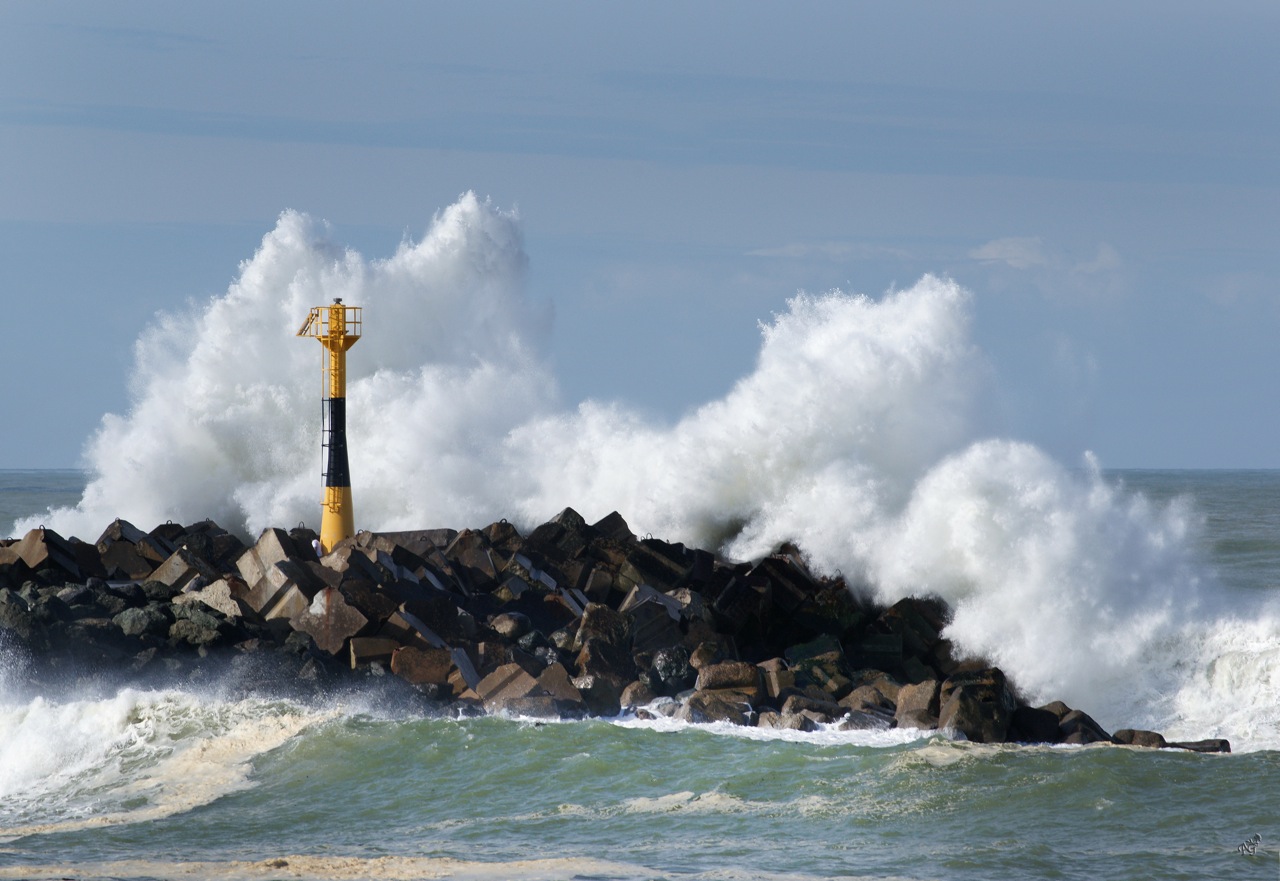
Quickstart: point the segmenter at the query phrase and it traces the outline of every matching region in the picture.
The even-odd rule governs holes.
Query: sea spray
[[[250,538],[265,526],[315,521],[318,502],[319,373],[317,348],[293,337],[309,307],[339,298],[365,308],[365,344],[349,361],[350,439],[358,525],[371,530],[481,525],[507,516],[527,528],[570,504],[592,519],[618,509],[636,530],[746,558],[765,554],[784,541],[798,542],[818,571],[842,574],[887,599],[915,593],[939,593],[957,608],[949,634],[962,652],[986,655],[1005,667],[1030,698],[1063,698],[1095,710],[1105,724],[1135,719],[1144,708],[1154,727],[1180,717],[1181,687],[1194,680],[1213,688],[1238,687],[1207,669],[1230,628],[1216,630],[1202,597],[1207,574],[1191,549],[1198,524],[1184,502],[1158,506],[1106,483],[1093,468],[1074,473],[1025,443],[985,439],[981,405],[992,376],[969,334],[970,294],[952,281],[931,276],[877,298],[838,292],[797,296],[766,325],[756,366],[727,393],[672,424],[654,423],[617,402],[588,401],[566,411],[543,348],[548,316],[522,294],[525,257],[517,218],[469,194],[440,214],[420,241],[403,243],[392,257],[374,261],[332,243],[324,226],[297,212],[285,212],[225,295],[160,319],[137,340],[130,413],[107,416],[85,452],[93,477],[80,504],[27,519],[15,531],[41,523],[91,539],[117,515],[143,525],[210,517]]]
[[[146,691],[124,688],[109,696],[53,701],[42,697],[0,700],[0,840],[34,834],[140,822],[182,813],[248,786],[252,759],[287,742],[301,731],[329,715],[323,709],[307,708],[290,702],[252,698],[228,701],[206,694],[172,690]]]

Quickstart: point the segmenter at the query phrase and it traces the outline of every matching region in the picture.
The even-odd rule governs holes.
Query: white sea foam
[[[250,759],[281,745],[321,717],[320,713],[284,703],[255,700],[224,702],[181,692],[149,692],[126,689],[108,698],[71,700],[60,704],[40,698],[0,702],[0,840],[26,835],[139,822],[182,813],[249,786]]]
[[[673,424],[655,423],[617,402],[587,401],[566,410],[542,350],[548,316],[522,296],[524,256],[518,219],[468,194],[440,214],[420,242],[404,242],[390,259],[370,260],[330,242],[322,224],[286,211],[225,295],[158,320],[137,342],[130,413],[107,416],[85,451],[94,476],[79,505],[29,518],[16,531],[41,523],[91,539],[117,515],[143,525],[210,517],[251,537],[264,526],[315,520],[317,510],[320,350],[294,335],[308,309],[337,297],[365,308],[365,336],[349,356],[349,432],[358,524],[371,529],[481,525],[506,516],[527,528],[571,504],[591,520],[618,509],[636,530],[748,557],[765,554],[783,540],[799,541],[815,569],[861,581],[887,601],[924,591],[944,596],[957,612],[948,634],[963,651],[991,656],[1033,700],[1058,698],[1089,710],[1105,724],[1203,724],[1202,737],[1215,733],[1215,719],[1257,702],[1278,703],[1275,679],[1250,685],[1231,669],[1274,668],[1275,624],[1260,625],[1256,642],[1243,646],[1240,629],[1207,599],[1205,569],[1191,550],[1199,519],[1185,503],[1159,506],[1107,483],[1092,465],[1073,471],[1028,444],[985,437],[981,404],[990,376],[969,335],[969,294],[950,280],[931,277],[876,298],[840,293],[797,296],[765,326],[757,366],[728,393]],[[1274,727],[1254,742],[1280,742]]]

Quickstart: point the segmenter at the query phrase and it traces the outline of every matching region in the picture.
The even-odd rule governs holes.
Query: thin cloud
[[[1073,267],[1073,272],[1082,273],[1091,273],[1112,272],[1122,268],[1123,262],[1117,250],[1105,242],[1099,244],[1096,256],[1091,261],[1079,263]]]
[[[875,244],[855,242],[824,241],[826,242],[795,242],[777,246],[754,249],[746,252],[747,256],[772,258],[844,260],[861,260],[886,257],[901,258],[911,257],[909,253],[901,249]]]
[[[1008,237],[990,241],[969,253],[969,257],[988,263],[1004,263],[1016,269],[1027,269],[1045,266],[1049,266],[1051,262],[1045,252],[1042,241],[1039,237]]]

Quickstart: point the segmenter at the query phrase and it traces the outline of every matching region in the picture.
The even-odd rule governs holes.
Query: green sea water
[[[19,691],[2,678],[22,658],[0,648],[0,878],[258,878],[779,879],[858,878],[953,879],[1280,879],[1280,675],[1276,598],[1280,591],[1280,545],[1275,532],[1280,475],[1274,472],[1126,472],[1113,477],[1153,498],[1191,495],[1205,525],[1197,536],[1225,607],[1244,613],[1205,629],[1222,646],[1210,669],[1194,673],[1235,703],[1219,710],[1245,733],[1230,756],[1103,746],[1039,748],[974,745],[921,731],[783,733],[621,718],[552,724],[505,718],[442,719],[371,689],[310,704],[189,683],[153,691],[111,687],[58,700]],[[0,514],[40,496],[39,509],[75,483],[64,474],[0,472]],[[1182,734],[1211,737],[1225,732],[1184,728]]]

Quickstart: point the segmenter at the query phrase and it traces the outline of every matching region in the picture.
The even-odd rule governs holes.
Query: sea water
[[[155,690],[116,689],[54,701],[5,686],[0,694],[0,878],[265,878],[776,879],[1280,878],[1280,729],[1255,727],[1230,756],[1110,747],[1017,747],[968,744],[931,732],[779,732],[620,718],[571,722],[437,717],[374,693],[346,692],[312,703],[222,693],[217,682]],[[1266,610],[1280,593],[1280,535],[1273,529],[1280,504],[1280,472],[1126,471],[1103,475],[1111,485],[1158,500],[1182,498],[1205,522],[1198,549],[1226,595]],[[0,472],[0,515],[77,494],[78,472]],[[1231,692],[1249,705],[1229,709],[1236,715],[1265,713],[1277,703],[1277,682],[1261,678]],[[1248,642],[1226,642],[1223,663],[1247,669]],[[1255,645],[1251,669],[1267,670],[1264,656],[1280,651],[1275,641]],[[1210,737],[1224,733],[1211,725],[1184,735]]]
[[[349,444],[358,524],[369,530],[480,527],[505,517],[525,532],[571,505],[590,523],[618,510],[634,531],[748,560],[793,541],[817,573],[836,576],[886,604],[908,595],[939,595],[955,612],[946,632],[957,652],[997,663],[1032,704],[1061,699],[1109,728],[1152,728],[1175,740],[1229,737],[1233,755],[1128,749],[979,747],[927,731],[778,733],[619,719],[566,723],[429,717],[372,689],[304,705],[204,682],[144,692],[123,686],[58,698],[19,691],[6,677],[23,657],[0,645],[0,877],[931,878],[1280,878],[1277,760],[1280,748],[1280,472],[1106,472],[1093,457],[1064,463],[1002,430],[998,376],[972,339],[972,293],[934,275],[880,295],[799,292],[761,326],[756,364],[724,394],[667,423],[612,400],[564,403],[547,349],[550,311],[524,296],[525,255],[519,218],[467,193],[386,258],[368,258],[332,240],[323,222],[286,210],[224,293],[160,316],[135,341],[128,412],[105,414],[84,448],[85,472],[0,473],[0,530],[16,536],[39,525],[91,541],[117,516],[143,528],[211,518],[250,542],[263,527],[316,523],[319,465],[321,351],[294,334],[310,308],[339,298],[364,308],[364,336],[348,357]]]

